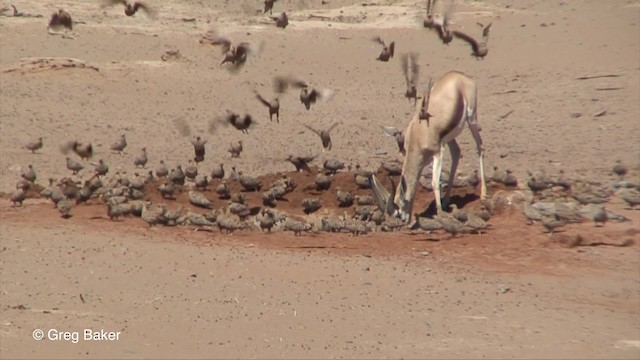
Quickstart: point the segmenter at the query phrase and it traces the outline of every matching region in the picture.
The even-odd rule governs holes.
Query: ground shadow
[[[450,197],[450,204],[455,204],[460,209],[464,208],[467,204],[471,203],[480,199],[480,197],[474,193],[468,193],[464,195],[454,195]],[[437,214],[436,208],[435,199],[430,202],[428,206],[423,212],[418,214],[421,217],[426,217],[431,218]],[[449,208],[444,210],[448,211],[450,210],[450,206]]]

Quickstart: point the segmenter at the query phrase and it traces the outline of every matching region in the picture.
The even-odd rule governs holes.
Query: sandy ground
[[[124,16],[120,8],[101,9],[95,1],[73,1],[55,4],[15,3],[21,11],[45,17],[0,17],[0,192],[10,191],[24,166],[33,164],[43,185],[46,178],[68,176],[59,147],[66,140],[90,141],[113,171],[133,172],[133,158],[142,146],[148,148],[151,169],[163,158],[170,167],[192,158],[192,146],[173,127],[174,119],[186,119],[193,132],[209,139],[204,172],[221,162],[255,176],[294,169],[283,159],[289,154],[320,154],[319,159],[335,158],[373,170],[384,160],[399,158],[393,139],[383,136],[381,125],[405,127],[413,108],[403,97],[405,86],[397,58],[385,64],[374,60],[381,49],[369,39],[377,35],[396,42],[396,53],[419,52],[422,81],[456,68],[477,79],[487,167],[510,168],[523,180],[527,170],[565,173],[608,183],[613,162],[620,159],[632,168],[632,180],[638,181],[640,158],[640,1],[457,1],[452,26],[480,35],[476,22],[493,22],[489,55],[481,62],[471,57],[469,47],[456,41],[447,46],[421,27],[422,1],[356,1],[279,1],[274,9],[290,13],[291,25],[283,31],[256,13],[260,1],[163,1],[157,19]],[[98,205],[76,210],[73,218],[65,222],[42,200],[27,200],[25,208],[13,209],[4,198],[0,207],[1,358],[195,357],[323,358],[332,357],[451,358],[510,357],[543,358],[640,358],[640,293],[638,211],[623,210],[618,198],[610,205],[633,221],[594,229],[591,224],[574,225],[550,238],[537,226],[528,227],[517,211],[496,217],[488,234],[455,238],[408,234],[375,234],[354,238],[345,236],[240,233],[228,236],[180,229],[147,229],[139,219],[126,219],[114,226]],[[295,74],[318,86],[337,90],[333,99],[306,111],[294,92],[282,96],[281,124],[269,123],[267,111],[253,97],[253,89],[272,97],[271,78],[278,74]],[[263,50],[236,75],[218,67],[219,50],[197,43],[205,32],[215,28],[237,41],[264,42]],[[31,334],[35,328],[80,331],[85,328],[122,331],[119,341],[93,342],[34,341]],[[206,123],[227,109],[254,114],[259,124],[248,136],[224,127],[209,135]],[[67,9],[77,22],[74,41],[46,34],[45,25],[56,5]],[[21,66],[21,58],[70,56],[100,69],[38,69]],[[319,139],[301,124],[323,127],[342,121],[332,134],[334,149],[322,155]],[[467,173],[478,167],[470,135],[465,130],[459,139],[463,153],[460,170]],[[568,239],[579,232],[594,244],[636,240],[632,246],[565,246]],[[111,154],[108,148],[123,133],[130,144],[124,155]],[[242,138],[246,147],[240,159],[229,159],[228,145]],[[42,135],[45,147],[34,155],[21,146]],[[180,50],[181,60],[164,62],[160,57],[168,50]],[[431,194],[423,190],[417,195],[424,206]],[[309,19],[309,14],[325,16],[332,20]],[[617,75],[583,80],[578,76]]]

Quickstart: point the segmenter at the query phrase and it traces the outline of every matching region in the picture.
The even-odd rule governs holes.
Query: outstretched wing
[[[473,38],[465,33],[459,31],[453,30],[452,33],[454,37],[461,39],[465,41],[470,44],[474,52],[478,52],[478,42]]]
[[[330,133],[334,128],[340,124],[339,120],[338,122],[333,123],[326,131],[328,133]]]
[[[419,70],[418,57],[417,53],[411,53],[410,56],[412,64],[411,65],[411,81],[413,84],[417,84],[419,75]]]
[[[390,54],[392,58],[394,56],[395,46],[395,41],[394,41],[390,43],[389,48]]]
[[[270,102],[265,99],[256,91],[254,91],[255,94],[257,99],[264,105],[268,107],[270,107]]]
[[[111,6],[120,4],[121,5],[126,5],[126,0],[103,0],[102,3],[101,7]]]
[[[308,83],[303,80],[295,78],[291,76],[278,75],[273,78],[274,91],[278,93],[283,93],[288,90],[289,86],[292,86],[298,88],[304,88],[308,87]]]
[[[369,181],[372,186],[374,192],[374,196],[379,209],[386,215],[387,213],[388,204],[390,201],[391,196],[388,190],[384,187],[382,183],[379,182],[374,174],[369,174]]]
[[[483,40],[486,44],[487,40],[488,42],[489,32],[492,25],[492,23],[490,23],[484,28],[483,33]]]
[[[222,47],[222,52],[225,53],[229,50],[231,46],[231,42],[228,38],[221,36],[215,36],[210,39],[210,44],[215,46],[217,45],[221,45]]]
[[[393,137],[395,137],[399,132],[395,127],[383,126],[384,131],[386,135]]]
[[[401,69],[402,69],[405,79],[408,87],[410,83],[410,79],[408,71],[408,67],[409,67],[408,63],[409,55],[407,54],[402,54],[400,58]]]
[[[320,136],[321,132],[320,131],[315,129],[308,125],[304,124],[302,125],[306,127],[306,128]]]
[[[372,39],[373,41],[378,43],[384,46],[385,46],[385,42],[383,40],[380,36],[377,36]]]
[[[152,17],[156,16],[156,12],[154,8],[150,7],[144,2],[141,2],[137,1],[132,5],[134,6],[134,10],[137,11],[138,9],[142,10],[148,15]]]

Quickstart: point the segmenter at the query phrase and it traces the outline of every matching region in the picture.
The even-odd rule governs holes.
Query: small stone
[[[505,285],[499,285],[497,289],[497,293],[502,294],[504,294],[512,290],[511,289],[511,288]]]
[[[419,254],[424,257],[431,255],[430,254],[430,252],[428,251],[424,251]]]

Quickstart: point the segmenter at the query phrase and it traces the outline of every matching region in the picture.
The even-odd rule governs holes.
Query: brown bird
[[[311,105],[316,103],[317,99],[325,102],[331,99],[336,91],[329,89],[321,89],[313,88],[304,80],[289,76],[276,76],[273,80],[275,93],[284,93],[290,86],[300,88],[300,100],[305,106],[307,110],[310,110]]]
[[[209,132],[213,134],[216,128],[216,123],[221,123],[225,125],[231,125],[238,130],[242,131],[243,133],[247,134],[249,133],[249,129],[252,125],[257,123],[249,114],[245,114],[243,118],[240,115],[229,110],[227,110],[227,115],[222,118],[210,121],[209,126]]]
[[[110,146],[110,150],[117,152],[122,155],[123,150],[126,148],[127,144],[126,138],[124,134],[123,134]]]
[[[35,152],[43,147],[43,144],[42,137],[39,137],[37,140],[30,142],[25,145],[25,148],[35,153]]]
[[[220,45],[223,53],[223,58],[220,64],[221,66],[228,63],[231,65],[228,69],[231,71],[236,72],[242,68],[246,62],[249,55],[256,55],[261,51],[263,43],[254,44],[247,42],[242,42],[236,45],[233,45],[230,39],[224,36],[218,35],[214,31],[212,33],[203,37],[199,42],[204,44],[207,43],[214,46]]]
[[[619,160],[617,160],[616,163],[613,168],[613,172],[617,175],[619,176],[620,180],[623,180],[624,176],[628,173],[628,168]]]
[[[69,141],[61,146],[61,152],[66,155],[71,151],[77,154],[81,159],[86,160],[93,156],[93,148],[91,143],[83,144],[76,141]]]
[[[56,30],[63,27],[71,31],[73,27],[73,21],[69,13],[62,9],[60,9],[52,14],[48,26],[48,30]]]
[[[373,39],[373,41],[377,42],[383,46],[383,47],[382,51],[377,58],[378,61],[388,62],[390,58],[393,58],[394,54],[395,45],[395,41],[392,42],[387,46],[383,39],[378,36]]]
[[[334,122],[330,127],[325,130],[317,130],[308,125],[304,124],[303,124],[306,128],[315,133],[319,136],[322,142],[323,148],[323,152],[326,150],[331,150],[332,146],[332,141],[330,136],[330,132],[338,125],[341,123],[339,122]]]
[[[112,5],[117,5],[119,4],[124,5],[124,13],[128,16],[133,16],[138,10],[142,10],[150,16],[155,16],[155,11],[151,8],[144,2],[136,1],[132,3],[125,0],[105,0],[105,6]]]
[[[411,53],[407,54],[403,54],[401,57],[401,66],[405,79],[407,88],[405,93],[405,97],[410,100],[413,98],[414,100],[414,107],[416,103],[418,98],[417,93],[417,87],[419,75],[419,66],[417,62],[418,53]],[[409,62],[411,63],[410,67],[411,71],[409,73]]]
[[[386,135],[393,137],[396,139],[397,144],[399,151],[402,155],[406,154],[404,143],[405,141],[403,132],[393,127],[383,126],[384,131]]]
[[[286,13],[287,12],[283,12],[278,16],[272,16],[271,18],[274,22],[275,20],[275,25],[279,28],[285,29],[288,25],[289,24],[288,17]]]
[[[243,150],[243,147],[242,142],[240,139],[237,144],[231,144],[227,151],[230,153],[232,158],[238,158]]]
[[[268,13],[272,14],[272,10],[275,2],[279,0],[265,0],[264,3],[264,9],[263,13],[270,12]]]
[[[279,122],[279,111],[280,105],[278,96],[271,101],[268,101],[264,98],[256,91],[254,90],[257,99],[264,105],[269,108],[270,121],[274,120],[272,119],[273,115],[276,115],[276,120],[278,124]]]
[[[308,163],[314,160],[316,156],[297,156],[289,155],[286,160],[290,162],[296,167],[296,171],[300,172],[303,170],[310,172],[311,172],[311,170],[308,165]]]
[[[488,45],[489,33],[492,23],[490,23],[484,28],[483,33],[482,41],[479,42],[470,36],[462,32],[458,31],[453,31],[453,36],[463,40],[470,44],[472,48],[472,53],[471,55],[476,57],[476,59],[483,59],[487,55],[488,51]]]
[[[205,153],[205,146],[207,142],[207,140],[203,140],[200,136],[196,136],[195,139],[190,140],[192,145],[193,145],[195,154],[194,161],[197,163],[204,161]]]

